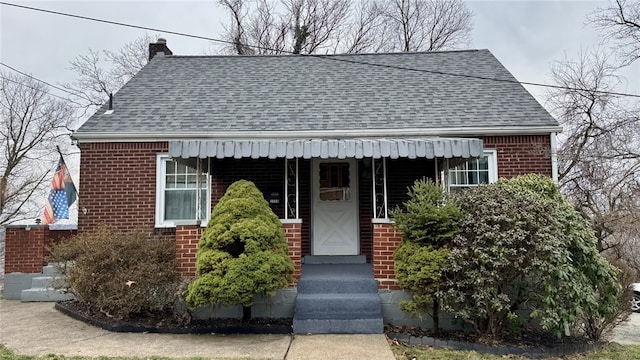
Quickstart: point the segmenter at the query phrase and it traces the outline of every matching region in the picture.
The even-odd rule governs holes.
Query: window
[[[182,163],[177,162],[165,155],[158,155],[157,162],[156,212],[156,227],[171,227],[175,226],[175,221],[182,220],[195,220],[198,208],[196,203],[197,201],[198,177],[197,170]],[[210,188],[209,176],[206,172],[206,165],[201,169],[200,182],[200,208],[201,214],[200,218],[205,225],[209,216],[210,202],[209,190]]]
[[[449,190],[454,190],[478,186],[480,184],[491,183],[497,181],[497,173],[496,150],[485,150],[485,151],[482,157],[467,160],[450,166],[448,172],[448,178]]]
[[[349,163],[339,162],[324,162],[319,164],[319,199],[323,201],[348,201],[350,198],[350,176]]]

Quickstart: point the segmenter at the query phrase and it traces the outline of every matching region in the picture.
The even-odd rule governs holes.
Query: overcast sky
[[[467,2],[474,15],[474,28],[470,48],[487,48],[521,81],[550,83],[549,68],[556,61],[575,58],[581,50],[587,50],[596,46],[602,41],[597,31],[586,23],[586,15],[607,3],[600,1],[484,1],[472,0]],[[7,64],[43,80],[56,84],[73,79],[74,74],[67,70],[69,61],[91,48],[95,50],[106,49],[116,50],[125,43],[144,35],[145,31],[0,5],[0,60]],[[179,32],[219,38],[222,32],[222,24],[226,19],[225,13],[215,0],[199,1],[30,1],[3,0],[8,2],[46,9]],[[208,41],[163,34],[174,54],[197,55],[210,52],[213,45]],[[618,90],[640,94],[640,60],[623,72],[627,82]],[[543,103],[545,89],[528,86],[527,88]]]

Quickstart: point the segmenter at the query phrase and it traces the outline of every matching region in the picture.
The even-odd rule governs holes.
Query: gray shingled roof
[[[482,79],[467,76],[478,76],[491,79],[516,80],[488,50],[470,50],[445,52],[311,56],[157,56],[114,96],[114,112],[106,116],[107,103],[77,131],[77,136],[114,132],[132,134],[178,134],[182,132],[197,132],[203,134],[227,131],[314,131],[377,129],[395,130],[409,128],[422,129],[504,127],[557,127],[558,123],[520,84]],[[424,72],[363,64],[387,65],[429,71]],[[441,73],[459,74],[463,76],[454,76]]]

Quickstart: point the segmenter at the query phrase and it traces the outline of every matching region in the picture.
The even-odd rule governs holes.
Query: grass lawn
[[[397,360],[402,360],[411,359],[414,355],[416,360],[433,359],[455,359],[480,360],[487,359],[491,360],[518,359],[527,359],[523,357],[511,356],[497,356],[484,354],[472,351],[455,351],[430,348],[399,346],[395,345],[391,347]],[[595,353],[581,354],[560,358],[551,358],[549,359],[564,360],[592,359],[603,360],[633,360],[640,359],[640,345],[623,345],[612,344]],[[56,355],[52,354],[44,356],[35,356],[17,355],[12,351],[0,344],[0,360],[82,360],[86,359],[123,360],[142,360],[141,358],[103,357],[96,358],[82,357],[69,357]],[[216,358],[219,360],[251,360],[248,358]],[[154,357],[150,358],[155,360],[172,359]],[[193,358],[190,360],[203,359],[201,358]]]
[[[2,344],[0,344],[0,360],[87,360],[89,359],[96,360],[94,359],[109,360],[168,360],[173,358],[165,357],[138,358],[134,357],[95,357],[97,358],[77,356],[70,357],[52,354],[40,356],[16,355],[14,352],[8,349]],[[214,360],[252,360],[249,358],[215,358]],[[203,360],[206,358],[191,358],[188,360]]]
[[[527,359],[526,357],[516,356],[499,356],[480,353],[473,351],[455,351],[430,348],[401,346],[395,345],[391,347],[397,360],[401,360],[412,359],[414,356],[416,360],[433,359],[456,359],[479,360],[487,359],[491,360],[506,359]],[[612,344],[594,353],[578,354],[561,358],[547,358],[550,359],[573,360],[584,359],[619,360],[633,360],[640,359],[640,345],[624,345]]]

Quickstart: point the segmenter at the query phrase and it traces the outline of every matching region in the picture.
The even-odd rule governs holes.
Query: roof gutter
[[[397,129],[324,130],[292,131],[230,131],[205,133],[201,132],[160,133],[146,132],[142,133],[132,132],[128,133],[114,132],[81,132],[73,134],[74,138],[84,142],[145,142],[179,140],[235,139],[289,139],[312,138],[332,138],[336,139],[360,137],[405,137],[428,136],[455,136],[466,137],[489,136],[520,135],[535,135],[556,133],[563,131],[561,126],[515,126],[513,127],[477,127]]]

